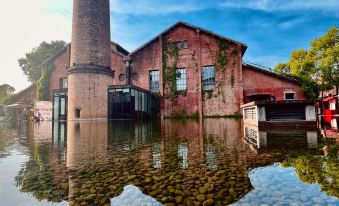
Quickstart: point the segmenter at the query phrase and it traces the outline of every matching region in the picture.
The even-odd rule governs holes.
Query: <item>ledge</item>
[[[68,69],[67,73],[68,75],[72,74],[81,73],[86,73],[101,74],[106,75],[112,77],[114,76],[114,71],[110,69],[110,67],[99,65],[81,64],[77,64],[72,67]]]

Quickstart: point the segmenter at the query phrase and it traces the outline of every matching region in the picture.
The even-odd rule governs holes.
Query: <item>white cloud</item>
[[[246,0],[242,1],[236,0],[227,0],[219,4],[219,5],[223,7],[234,8],[243,8],[256,10],[271,11],[277,11],[300,10],[313,10],[332,11],[337,14],[339,9],[339,4],[338,0],[321,0],[323,1],[315,0],[288,0],[290,1],[282,0]]]
[[[71,22],[69,18],[56,12],[50,12],[50,2],[47,0],[32,0],[28,1],[16,0],[10,0],[0,6],[0,23],[1,27],[0,38],[0,46],[1,44],[0,55],[1,59],[0,64],[1,75],[0,76],[0,84],[7,83],[14,86],[18,91],[23,89],[30,84],[26,79],[26,78],[18,65],[17,60],[34,47],[38,46],[43,41],[48,41],[60,39],[67,41],[70,41],[71,33]]]

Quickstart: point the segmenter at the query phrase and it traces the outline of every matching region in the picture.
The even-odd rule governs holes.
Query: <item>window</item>
[[[178,68],[180,69],[176,69],[176,90],[179,91],[185,91],[186,89],[186,69],[184,68]]]
[[[285,100],[294,100],[295,98],[295,93],[293,92],[286,92],[285,95]]]
[[[214,66],[204,66],[203,69],[203,75],[202,79],[203,83],[203,89],[206,90],[210,90],[214,88],[215,84],[215,70]]]
[[[156,93],[160,92],[159,91],[159,72],[158,70],[154,70],[149,72],[149,83],[150,91]]]
[[[124,74],[120,74],[118,78],[119,78],[119,81],[125,81],[126,79],[126,75]]]
[[[67,78],[60,78],[60,80],[59,85],[60,89],[66,89],[67,87]]]
[[[75,118],[80,118],[80,110],[81,109],[77,108],[75,110]]]
[[[174,48],[183,49],[187,49],[188,47],[188,41],[186,40],[182,40],[184,41],[176,41],[172,43],[172,47]]]

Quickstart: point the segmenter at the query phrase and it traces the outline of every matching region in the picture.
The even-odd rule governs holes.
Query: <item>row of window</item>
[[[204,66],[203,69],[202,82],[204,91],[205,90],[210,90],[214,88],[215,84],[215,70],[214,66]],[[176,71],[176,90],[179,91],[185,91],[187,88],[187,77],[186,68],[177,68]],[[155,93],[159,92],[159,71],[157,70],[153,70],[149,72],[149,79],[150,91]]]

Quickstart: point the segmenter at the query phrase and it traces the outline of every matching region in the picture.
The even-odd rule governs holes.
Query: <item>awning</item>
[[[24,104],[20,102],[18,102],[10,105],[5,105],[4,108],[5,108],[20,109],[25,108],[29,105]]]
[[[331,101],[335,101],[335,99],[332,95],[331,97],[324,98],[322,101],[324,102]]]

